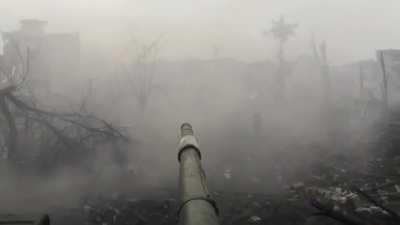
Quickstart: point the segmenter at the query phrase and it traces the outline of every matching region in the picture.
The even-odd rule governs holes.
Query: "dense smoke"
[[[358,158],[353,167],[364,168],[369,156],[369,146],[362,146],[358,140],[369,138],[376,122],[381,116],[381,72],[374,53],[377,48],[399,47],[400,33],[394,30],[398,3],[394,1],[331,1],[324,3],[315,0],[303,1],[172,1],[72,1],[5,1],[0,5],[0,30],[5,33],[19,31],[19,19],[37,19],[47,21],[44,32],[48,46],[31,59],[28,83],[37,105],[44,109],[64,113],[79,110],[84,101],[85,110],[125,130],[130,140],[116,153],[116,146],[109,143],[98,146],[90,158],[77,166],[58,168],[45,174],[16,172],[5,164],[0,176],[3,181],[0,187],[1,209],[35,209],[76,204],[87,195],[109,195],[154,189],[174,189],[177,183],[178,171],[177,153],[178,129],[182,122],[192,122],[204,156],[203,161],[211,186],[217,190],[263,192],[280,192],[309,172],[315,163],[325,157],[335,155]],[[272,25],[271,21],[279,19],[282,12],[288,23],[297,25],[292,36],[284,44],[284,60],[280,61],[278,54],[279,43],[269,31]],[[360,60],[364,60],[365,87],[360,87]],[[5,47],[8,43],[4,37],[0,46]],[[0,51],[5,57],[7,51]]]

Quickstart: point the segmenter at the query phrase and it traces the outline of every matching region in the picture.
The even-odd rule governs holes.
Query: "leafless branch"
[[[310,204],[315,208],[319,210],[320,211],[312,215],[315,216],[323,216],[331,218],[344,224],[353,225],[373,225],[357,218],[351,215],[345,214],[338,210],[336,210],[332,207],[329,207],[323,204],[317,200],[315,199],[310,199]]]
[[[353,187],[352,189],[358,194],[362,197],[364,198],[371,203],[376,206],[387,212],[387,213],[391,215],[391,217],[397,221],[400,221],[400,217],[398,213],[391,209],[390,209],[379,202],[371,196],[357,187]]]

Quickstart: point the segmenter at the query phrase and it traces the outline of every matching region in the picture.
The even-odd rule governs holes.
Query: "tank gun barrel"
[[[218,225],[218,208],[207,187],[206,176],[201,164],[201,154],[198,143],[194,135],[192,127],[188,122],[181,125],[180,140],[178,148],[178,160],[180,164],[179,186],[180,190],[180,206],[178,210],[179,224],[182,225]]]

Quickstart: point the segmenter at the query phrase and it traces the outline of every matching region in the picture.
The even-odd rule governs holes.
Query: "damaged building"
[[[32,19],[20,20],[20,29],[8,32],[2,32],[2,52],[1,61],[4,74],[6,72],[9,78],[28,75],[25,81],[34,86],[37,90],[48,93],[53,91],[58,86],[57,83],[63,83],[58,81],[63,81],[68,78],[77,74],[80,63],[80,38],[78,33],[46,33],[47,21]]]

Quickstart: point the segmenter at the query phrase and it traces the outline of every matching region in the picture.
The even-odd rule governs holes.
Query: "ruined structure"
[[[79,67],[80,55],[80,41],[79,34],[75,33],[56,33],[52,34],[46,33],[47,22],[34,19],[26,19],[20,21],[20,29],[13,31],[1,33],[3,44],[3,53],[2,60],[3,70],[6,70],[8,74],[29,74],[27,81],[30,85],[34,85],[35,89],[48,91],[52,88],[58,85],[53,86],[56,81],[70,77],[77,73]]]

